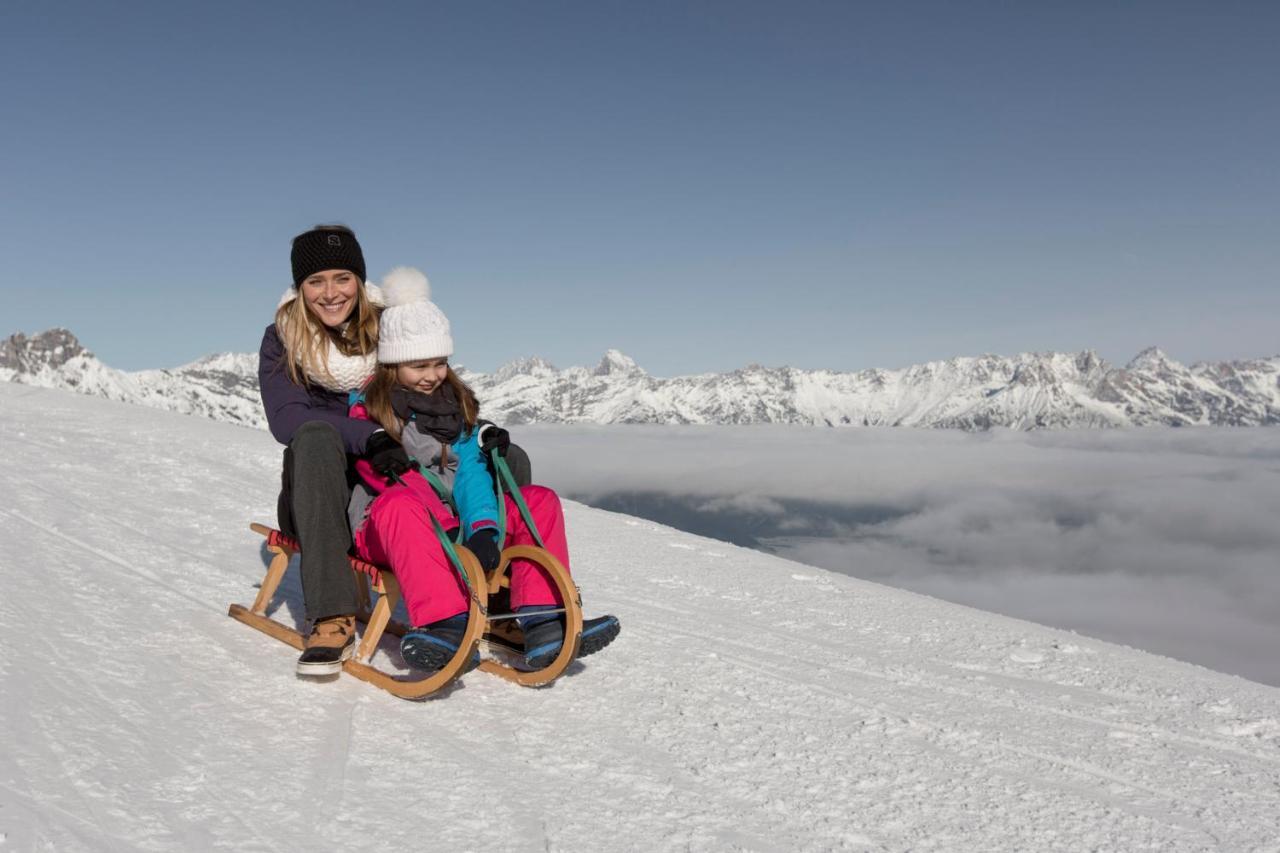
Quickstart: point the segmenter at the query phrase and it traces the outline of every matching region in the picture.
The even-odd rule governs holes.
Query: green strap
[[[428,515],[431,519],[435,532],[442,547],[470,594],[474,597],[475,593],[454,544],[434,514],[428,511]],[[416,459],[411,458],[411,462],[436,490],[442,500],[447,500],[451,507],[453,502],[445,489],[442,493],[443,483],[434,474],[420,465]],[[398,476],[392,474],[392,479],[399,484],[404,485],[403,480]]]
[[[501,477],[495,477],[496,493],[496,499],[498,518],[498,532],[497,541],[500,546],[506,541],[507,513]]]
[[[497,493],[497,500],[499,508],[499,518],[500,543],[505,542],[505,501],[503,497],[503,482],[507,485],[509,493],[514,500],[526,525],[531,533],[534,540],[539,547],[545,547],[528,507],[522,496],[520,489],[504,458],[495,452],[491,458],[495,470],[498,474]]]
[[[470,593],[474,596],[474,592],[460,558],[453,543],[450,539],[437,518],[428,512],[431,517],[435,531],[442,546],[448,557]]]
[[[421,465],[415,458],[411,458],[411,462],[415,464],[419,473],[423,475],[441,500],[453,510],[455,515],[459,514],[453,498],[446,485],[440,477],[428,468]]]

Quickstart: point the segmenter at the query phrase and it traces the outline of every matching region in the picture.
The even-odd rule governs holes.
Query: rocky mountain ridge
[[[562,370],[536,356],[512,362],[489,374],[459,370],[480,396],[487,416],[503,423],[755,424],[766,423],[830,426],[905,426],[964,429],[1222,425],[1251,426],[1280,424],[1280,357],[1184,365],[1153,346],[1122,367],[1111,366],[1092,351],[960,357],[893,370],[875,369],[847,372],[752,365],[729,373],[660,378],[651,376],[619,350],[609,350],[595,368],[572,367]],[[265,427],[256,378],[257,354],[216,354],[177,368],[128,372],[106,367],[66,329],[54,329],[29,337],[20,333],[0,342],[0,380],[58,388],[256,427]]]

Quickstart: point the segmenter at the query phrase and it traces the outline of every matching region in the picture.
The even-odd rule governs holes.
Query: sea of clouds
[[[589,505],[643,516],[675,527],[773,552],[805,563],[1156,652],[1280,686],[1280,443],[1280,430],[1220,428],[971,433],[890,428],[523,426],[513,436],[533,457],[535,479]]]

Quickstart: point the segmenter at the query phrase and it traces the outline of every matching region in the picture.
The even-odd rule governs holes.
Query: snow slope
[[[439,700],[407,704],[347,677],[316,684],[292,676],[293,651],[225,616],[228,602],[249,602],[263,571],[259,541],[245,525],[273,517],[279,449],[264,432],[57,391],[0,383],[0,485],[7,499],[0,509],[0,730],[0,850],[174,850],[309,851],[334,849],[691,850],[1280,850],[1280,691],[1183,663],[841,576],[577,504],[567,505],[574,568],[590,612],[615,611],[625,624],[619,641],[547,690],[527,690],[476,672]],[[288,623],[298,619],[297,577],[290,575],[276,615]]]

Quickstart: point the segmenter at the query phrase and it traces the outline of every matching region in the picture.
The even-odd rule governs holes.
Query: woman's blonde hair
[[[329,343],[333,343],[339,352],[347,356],[367,355],[376,351],[378,340],[378,325],[380,309],[371,302],[366,294],[364,282],[360,280],[356,295],[356,306],[347,322],[337,329],[325,326],[306,304],[299,286],[295,298],[280,307],[275,314],[275,324],[285,351],[285,362],[290,380],[296,384],[306,386],[310,384],[310,378],[328,375]],[[354,233],[344,225],[316,225],[315,229],[333,230],[346,233],[354,239]]]
[[[379,363],[364,393],[365,406],[371,418],[381,426],[398,441],[400,441],[404,424],[396,414],[391,402],[391,394],[399,383],[397,377],[397,364]],[[474,392],[453,370],[451,366],[446,365],[446,376],[444,381],[451,386],[459,403],[462,416],[468,430],[474,428],[479,415],[479,402]]]

